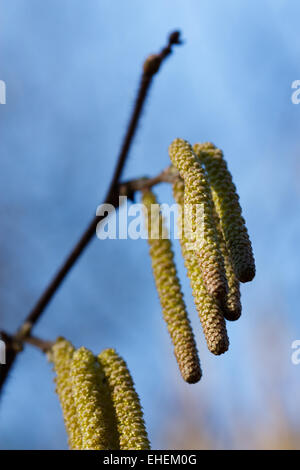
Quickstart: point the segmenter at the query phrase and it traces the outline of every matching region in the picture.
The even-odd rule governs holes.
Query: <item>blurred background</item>
[[[157,174],[169,164],[167,148],[173,138],[181,137],[192,141],[212,141],[223,149],[239,192],[257,263],[257,274],[254,282],[242,286],[243,315],[239,321],[228,325],[231,347],[224,356],[215,357],[207,351],[178,246],[176,256],[187,303],[198,344],[204,376],[198,385],[186,385],[180,377],[155,290],[146,240],[93,240],[47,309],[33,333],[46,339],[64,335],[78,347],[84,345],[96,353],[107,347],[114,347],[127,360],[143,405],[150,438],[154,449],[277,449],[300,448],[300,367],[292,364],[292,342],[300,337],[299,302],[299,249],[300,145],[299,130],[300,106],[291,103],[292,81],[300,79],[299,2],[295,0],[255,0],[248,2],[213,0],[92,1],[68,0],[3,0],[1,4],[0,53],[0,79],[7,83],[7,105],[1,105],[0,146],[0,327],[14,333],[95,213],[106,192],[137,89],[142,63],[149,53],[156,52],[163,46],[170,31],[180,29],[185,42],[167,61],[154,81],[138,133],[124,173],[124,179]],[[66,449],[67,443],[60,406],[55,394],[52,367],[39,351],[27,346],[14,367],[0,402],[0,448],[5,449]],[[170,186],[162,185],[156,190],[161,202],[172,202]]]

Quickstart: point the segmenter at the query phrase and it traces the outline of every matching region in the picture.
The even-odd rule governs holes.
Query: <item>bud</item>
[[[103,398],[101,391],[99,379],[99,371],[100,367],[92,352],[81,346],[73,355],[71,367],[72,391],[82,435],[82,449],[87,450],[105,450],[112,448],[109,437],[110,431],[106,425]]]
[[[209,350],[214,354],[219,355],[227,351],[229,344],[224,317],[220,304],[217,299],[209,294],[204,284],[198,258],[193,251],[187,249],[187,245],[188,241],[183,230],[183,235],[180,241],[183,256],[190,281],[195,302]],[[175,201],[184,208],[184,183],[182,179],[178,179],[173,186],[173,192]],[[180,219],[179,223],[183,223]]]
[[[148,241],[150,248],[150,254],[152,262],[153,273],[162,308],[165,321],[174,346],[174,353],[178,363],[181,374],[184,380],[189,383],[195,383],[199,381],[201,377],[201,372],[195,340],[187,313],[179,280],[177,274],[171,243],[167,235],[167,230],[163,223],[163,219],[158,207],[155,195],[150,190],[143,194],[143,202],[145,206],[145,211],[146,223],[148,231]],[[155,207],[159,211],[154,211]]]
[[[150,450],[150,445],[146,430],[139,398],[135,390],[133,381],[124,361],[113,349],[106,349],[98,356],[98,360],[104,372],[111,396],[115,411],[120,442],[120,450]]]
[[[193,209],[197,207],[202,207],[204,213],[202,220],[204,237],[200,241],[197,236],[195,242],[195,250],[199,256],[202,276],[204,283],[209,294],[213,295],[218,299],[224,299],[227,289],[224,267],[224,262],[218,244],[218,239],[213,217],[213,202],[211,196],[211,192],[203,169],[198,159],[189,143],[181,139],[175,139],[169,147],[169,154],[172,162],[179,172],[184,181],[185,188],[184,199],[184,204]],[[187,225],[191,233],[197,231],[197,224],[195,210],[191,210],[186,213],[187,217]]]
[[[148,56],[144,63],[143,67],[143,71],[145,75],[151,76],[158,72],[159,68],[161,64],[162,59],[160,55],[158,54],[153,54],[149,56]]]
[[[195,144],[194,149],[201,163],[205,165],[209,180],[212,189],[213,197],[217,212],[220,218],[222,231],[228,248],[237,277],[242,282],[247,282],[252,280],[255,275],[255,263],[251,244],[239,202],[239,197],[237,194],[236,189],[221,150],[214,147],[213,144],[205,143],[207,144]]]
[[[54,364],[54,369],[57,375],[55,379],[56,385],[56,391],[59,397],[63,413],[65,425],[68,436],[69,448],[76,450],[80,450],[82,447],[82,437],[80,427],[77,418],[76,409],[72,393],[72,384],[70,378],[70,368],[73,355],[75,350],[71,343],[63,338],[58,338],[51,350],[49,354],[49,358]]]

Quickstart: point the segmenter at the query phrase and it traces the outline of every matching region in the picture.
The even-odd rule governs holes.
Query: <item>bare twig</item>
[[[2,330],[0,333],[1,338],[5,341],[6,345],[6,353],[8,354],[12,351],[16,351],[17,353],[23,350],[23,343],[27,343],[41,350],[42,352],[47,353],[51,349],[54,344],[53,341],[44,340],[40,338],[31,335],[24,337],[21,340],[17,335],[13,336]]]
[[[177,170],[170,166],[164,170],[158,175],[154,177],[150,178],[146,177],[132,180],[120,184],[119,188],[119,192],[120,196],[128,196],[137,191],[142,191],[146,189],[149,189],[157,184],[165,182],[169,183],[173,183],[179,174]]]
[[[172,46],[176,44],[180,44],[180,33],[176,30],[170,36],[166,47],[158,54],[149,56],[144,63],[142,76],[134,108],[119,155],[116,168],[114,173],[105,199],[105,203],[114,205],[114,207],[118,207],[120,194],[119,187],[120,178],[135,134],[142,111],[153,77],[158,71],[165,58],[172,52]],[[26,318],[25,321],[16,334],[21,342],[30,336],[32,327],[36,324],[46,307],[65,278],[95,234],[97,225],[104,219],[103,215],[94,217],[78,242],[72,250],[67,258]],[[13,349],[9,349],[6,359],[6,364],[1,366],[0,371],[0,392],[19,351]],[[28,328],[24,332],[24,324]]]
[[[30,335],[32,336],[25,337],[23,340],[24,342],[29,344],[39,349],[44,353],[48,353],[54,344],[54,342],[53,341],[43,340],[43,339]]]

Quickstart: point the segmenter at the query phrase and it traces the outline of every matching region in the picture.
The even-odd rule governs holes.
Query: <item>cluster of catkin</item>
[[[56,389],[60,400],[69,441],[69,448],[76,450],[149,450],[150,446],[146,430],[139,398],[135,390],[133,381],[124,361],[113,349],[107,349],[103,351],[96,357],[87,349],[83,347],[76,350],[71,343],[63,338],[58,338],[48,355],[53,363],[56,374]]]
[[[255,274],[255,264],[251,244],[242,214],[236,189],[221,150],[210,143],[197,144],[193,147],[185,140],[175,139],[169,147],[169,153],[173,169],[178,172],[173,187],[173,195],[179,209],[178,221],[181,249],[191,286],[195,302],[209,350],[214,354],[219,355],[227,351],[229,344],[225,320],[235,321],[241,316],[240,282],[247,282],[252,280]],[[188,317],[177,273],[171,244],[155,196],[150,189],[143,192],[143,199],[153,272],[165,320],[173,343],[175,355],[183,378],[190,383],[196,383],[201,377],[201,370],[194,338]]]

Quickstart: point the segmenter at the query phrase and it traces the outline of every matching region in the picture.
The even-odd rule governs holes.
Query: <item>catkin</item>
[[[133,381],[124,360],[112,349],[107,349],[99,353],[98,360],[104,372],[110,392],[115,410],[120,443],[120,450],[150,450],[150,445],[146,430],[139,398],[135,390]]]
[[[230,256],[228,252],[221,228],[220,221],[216,211],[214,211],[215,222],[218,232],[220,249],[223,255],[226,277],[227,278],[228,290],[225,298],[222,304],[222,309],[225,319],[231,321],[236,321],[241,315],[241,311],[240,288],[240,284],[235,273]]]
[[[107,382],[106,376],[104,371],[97,357],[95,357],[97,363],[96,367],[98,382],[99,391],[101,395],[101,401],[103,413],[103,417],[105,424],[106,429],[108,429],[109,442],[108,445],[110,450],[120,450],[120,442],[117,424],[116,410],[115,410],[111,394]],[[99,363],[99,367],[97,366]]]
[[[82,448],[86,450],[107,450],[113,447],[110,441],[110,431],[107,426],[104,409],[103,397],[101,393],[99,378],[99,365],[92,352],[82,347],[74,353],[71,366],[72,391],[76,408],[78,420],[81,429],[82,437]]]
[[[251,244],[239,202],[239,198],[226,162],[223,157],[223,152],[210,143],[204,144],[195,144],[194,149],[199,159],[205,166],[212,190],[215,206],[220,219],[222,229],[228,250],[230,254],[235,271],[238,278],[241,282],[247,282],[252,280],[255,275],[255,263]]]
[[[211,198],[211,193],[206,178],[205,173],[190,144],[182,139],[175,139],[169,147],[169,154],[172,162],[179,172],[184,181],[185,185],[184,202],[186,209],[190,209],[187,213],[189,232],[191,234],[198,230],[195,212],[198,207],[203,211],[203,216],[201,221],[203,229],[203,234],[201,241],[196,235],[195,242],[195,250],[198,254],[200,258],[200,263],[203,281],[209,293],[219,299],[224,299],[227,290],[227,286],[224,267],[224,262],[218,244],[218,238],[213,217],[213,202]]]
[[[208,348],[213,354],[219,355],[227,351],[229,344],[224,317],[220,304],[214,297],[209,294],[204,284],[198,258],[192,250],[187,249],[188,240],[186,237],[184,229],[182,229],[183,218],[179,218],[180,229],[182,234],[180,241],[182,252],[191,286],[193,295],[206,340]],[[184,181],[180,178],[173,184],[173,192],[175,201],[180,205],[183,211],[184,205]]]
[[[56,391],[59,397],[62,409],[66,429],[68,436],[69,448],[78,450],[82,448],[82,439],[81,430],[78,422],[75,404],[72,393],[72,384],[70,378],[70,370],[72,358],[75,350],[71,343],[63,338],[58,338],[53,346],[49,355],[50,359],[54,364],[54,369],[57,375],[55,379],[56,385]]]
[[[178,363],[181,374],[184,380],[189,383],[195,383],[199,381],[201,377],[201,370],[196,346],[190,322],[187,314],[179,279],[178,278],[171,243],[166,233],[166,228],[164,227],[161,212],[153,212],[153,205],[157,204],[156,197],[150,190],[143,194],[143,201],[145,208],[146,223],[148,231],[148,241],[150,248],[150,254],[152,262],[153,273],[163,312],[163,314],[174,348],[174,353]],[[152,239],[153,235],[158,237]]]

